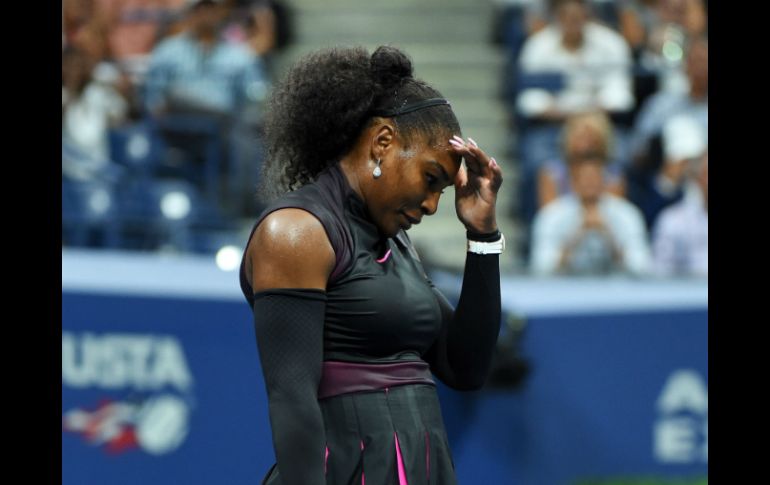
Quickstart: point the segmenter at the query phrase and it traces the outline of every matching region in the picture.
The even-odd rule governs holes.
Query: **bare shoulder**
[[[335,263],[335,254],[321,221],[303,209],[286,208],[270,213],[257,227],[247,249],[247,275],[255,292],[270,288],[309,288],[326,289],[326,283]]]

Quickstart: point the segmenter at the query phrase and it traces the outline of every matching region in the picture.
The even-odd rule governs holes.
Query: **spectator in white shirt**
[[[646,100],[640,109],[629,137],[628,146],[630,154],[635,160],[636,165],[644,169],[655,168],[659,162],[651,146],[652,139],[662,135],[664,124],[672,118],[679,115],[687,115],[696,121],[704,132],[708,132],[708,38],[698,37],[688,41],[685,64],[686,84],[684,90],[661,90]]]
[[[79,181],[94,180],[109,175],[112,165],[109,148],[109,129],[126,121],[128,112],[128,103],[113,85],[96,75],[100,70],[93,70],[93,62],[86,52],[75,47],[66,47],[62,53],[62,172],[65,177]]]
[[[708,152],[692,161],[691,172],[686,185],[684,198],[679,202],[667,208],[660,214],[653,231],[653,256],[655,272],[662,276],[684,276],[707,277],[708,272]]]
[[[571,113],[600,108],[611,113],[628,113],[634,106],[634,99],[631,74],[632,60],[631,52],[624,38],[616,31],[590,20],[586,0],[556,0],[553,5],[556,21],[527,39],[522,49],[519,65],[522,74],[559,73],[563,75],[564,83],[563,88],[555,92],[535,87],[526,88],[521,91],[517,100],[517,107],[520,113],[526,117],[560,122]]]
[[[649,273],[650,253],[645,225],[640,211],[624,199],[611,194],[606,190],[605,171],[606,159],[596,156],[589,156],[585,158],[571,160],[569,168],[573,194],[562,196],[542,208],[536,215],[533,224],[533,234],[531,260],[531,272],[536,275],[554,275],[558,274],[579,275],[624,274],[641,275]]]
[[[680,114],[672,117],[665,122],[662,129],[662,139],[663,163],[657,170],[644,174],[629,174],[627,198],[642,211],[647,228],[651,231],[662,210],[680,201],[684,195],[687,168],[691,160],[703,155],[708,145],[707,133],[699,120],[688,114]]]
[[[605,112],[613,120],[616,156],[621,160],[627,160],[627,140],[626,126],[635,105],[632,80],[632,58],[630,49],[621,35],[609,28],[591,20],[585,0],[556,0],[552,6],[555,21],[526,40],[519,59],[518,94],[516,98],[516,110],[519,115],[517,149],[522,169],[522,193],[527,193],[527,187],[535,183],[537,171],[544,161],[560,157],[558,140],[563,122],[574,114],[597,110]]]

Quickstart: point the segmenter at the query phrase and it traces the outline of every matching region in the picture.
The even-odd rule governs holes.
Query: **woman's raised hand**
[[[489,157],[477,144],[473,139],[469,138],[467,142],[458,136],[454,136],[449,142],[455,151],[462,156],[464,162],[457,174],[455,181],[455,204],[458,217],[468,230],[479,233],[490,233],[497,230],[495,209],[497,193],[501,186],[503,181],[501,168],[494,159]]]

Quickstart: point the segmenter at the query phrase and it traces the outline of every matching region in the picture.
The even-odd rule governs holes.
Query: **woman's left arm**
[[[462,289],[456,310],[442,293],[434,286],[433,290],[441,308],[442,318],[442,326],[440,335],[432,347],[423,357],[430,364],[432,372],[443,382],[450,387],[459,390],[476,390],[482,387],[487,377],[499,332],[501,317],[499,264],[499,256],[495,254],[482,255],[467,252]]]
[[[442,328],[440,336],[424,357],[430,363],[433,373],[450,387],[461,390],[474,390],[482,387],[487,377],[499,332],[501,317],[499,255],[501,250],[498,246],[487,254],[478,254],[470,247],[466,259],[462,288],[457,308],[453,308],[443,295],[434,287],[434,291],[442,309]],[[496,195],[502,183],[502,172],[497,162],[486,155],[472,139],[467,143],[455,140],[451,143],[456,152],[465,158],[465,166],[461,167],[455,180],[456,208],[458,217],[466,228],[469,241],[477,241],[493,246],[494,242],[499,246],[503,236],[498,232],[495,214]]]

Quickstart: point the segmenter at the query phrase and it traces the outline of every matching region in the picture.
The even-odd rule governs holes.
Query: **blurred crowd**
[[[496,0],[492,43],[507,54],[501,99],[510,114],[511,152],[518,174],[512,216],[520,222],[525,235],[520,251],[532,274],[706,276],[708,271],[708,41],[707,0]],[[275,59],[292,40],[291,8],[279,0],[62,0],[62,152],[63,245],[156,250],[165,243],[184,251],[210,251],[242,221],[253,219],[262,208],[255,192],[261,159],[261,117],[275,74]]]
[[[514,155],[521,175],[514,210],[526,233],[523,252],[532,274],[598,275],[616,273],[670,276],[708,276],[708,50],[707,1],[699,0],[499,0],[493,39],[507,54],[502,95],[510,114]]]
[[[206,251],[238,226],[238,220],[258,215],[261,206],[255,195],[261,157],[262,108],[272,83],[275,56],[290,42],[290,11],[277,0],[62,0],[62,127],[63,245],[158,250],[165,246],[183,251]]]

